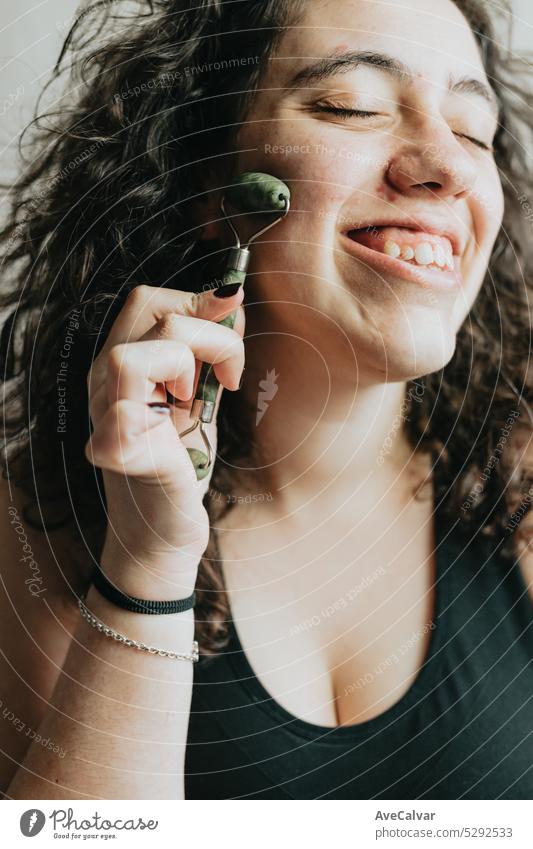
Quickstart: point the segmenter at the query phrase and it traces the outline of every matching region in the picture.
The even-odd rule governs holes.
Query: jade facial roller
[[[268,174],[257,172],[245,172],[238,177],[223,197],[221,203],[221,210],[233,233],[236,244],[230,248],[222,284],[244,283],[250,257],[250,245],[260,236],[286,216],[289,210],[290,200],[290,191],[282,181]],[[178,435],[181,437],[199,428],[207,453],[195,448],[187,449],[196,471],[197,480],[206,476],[213,462],[213,450],[203,425],[212,422],[219,385],[211,364],[204,362],[201,368],[196,393],[191,407],[190,416],[194,421],[191,426]],[[226,211],[226,203],[230,204],[234,209],[242,213],[267,214],[277,214],[277,218],[254,234],[243,247],[236,229]],[[235,311],[218,323],[233,328],[236,316]]]

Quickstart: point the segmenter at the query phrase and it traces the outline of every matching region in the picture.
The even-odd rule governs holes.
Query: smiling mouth
[[[447,237],[428,233],[418,230],[395,226],[375,226],[371,225],[363,228],[347,230],[345,236],[369,249],[405,263],[411,265],[440,270],[445,272],[453,271],[455,267],[452,244]]]

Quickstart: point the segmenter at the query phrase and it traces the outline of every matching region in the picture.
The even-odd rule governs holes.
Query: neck
[[[311,494],[341,498],[343,492],[378,499],[397,481],[405,481],[414,464],[414,453],[404,431],[406,382],[391,383],[358,372],[353,350],[323,337],[319,342],[308,332],[280,328],[280,314],[268,317],[261,305],[262,328],[247,320],[247,346],[245,378],[241,391],[246,409],[251,412],[254,448],[250,465],[257,484],[274,494],[277,507],[283,506],[284,512],[309,501]]]

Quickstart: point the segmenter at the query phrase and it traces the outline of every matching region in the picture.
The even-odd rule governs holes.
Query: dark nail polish
[[[166,394],[166,401],[167,405],[174,406],[175,406],[179,403],[178,399],[174,397],[170,391],[165,386]],[[166,402],[160,402],[164,404]]]
[[[238,291],[241,286],[241,283],[233,283],[224,285],[214,290],[214,296],[218,298],[224,298],[229,297],[233,295]]]

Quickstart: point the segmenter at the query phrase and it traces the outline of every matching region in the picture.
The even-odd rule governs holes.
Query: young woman
[[[38,124],[32,150],[15,190],[12,217],[5,231],[3,367],[7,383],[2,645],[2,789],[7,798],[530,798],[533,791],[532,559],[527,534],[531,487],[530,289],[532,264],[530,208],[533,186],[525,146],[521,81],[481,2],[356,2],[352,0],[194,0],[142,3],[132,19],[116,1],[86,9],[64,47],[73,57],[72,87],[53,118]],[[219,207],[225,192],[243,171],[268,172],[288,184],[290,212],[255,243],[245,287],[217,288],[232,235]],[[184,437],[201,361],[212,363],[223,388],[208,434],[218,452],[213,473],[198,481],[186,447],[204,447],[197,431]],[[124,606],[124,594],[150,603],[187,599],[196,587],[196,601],[150,615]],[[199,663],[124,646],[124,638],[189,657],[196,637]],[[258,221],[240,214],[234,224],[251,235]],[[92,579],[94,563],[121,597]],[[235,311],[234,329],[218,323]]]

